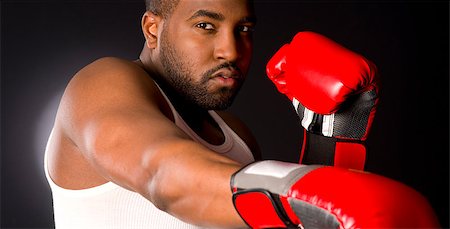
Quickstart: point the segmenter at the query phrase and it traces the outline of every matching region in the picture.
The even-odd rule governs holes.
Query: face
[[[229,107],[243,83],[249,67],[252,50],[252,31],[254,27],[254,15],[248,2],[244,0],[181,0],[173,12],[171,17],[164,24],[159,42],[161,63],[166,79],[175,90],[186,100],[208,110],[219,110]]]

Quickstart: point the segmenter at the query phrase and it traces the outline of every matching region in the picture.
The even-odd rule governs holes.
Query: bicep
[[[86,159],[102,176],[123,186],[130,189],[136,189],[136,178],[144,176],[136,174],[143,172],[143,165],[148,166],[144,160],[166,142],[173,142],[187,140],[187,136],[170,121],[163,113],[160,108],[160,94],[153,81],[143,72],[124,63],[110,60],[101,60],[100,63],[95,63],[80,71],[69,84],[66,90],[61,103],[58,116],[66,133],[75,144]]]
[[[119,184],[127,186],[136,186],[138,182],[133,180],[145,175],[150,177],[152,174],[144,174],[153,171],[144,171],[149,168],[154,169],[158,169],[156,156],[163,148],[170,151],[166,146],[188,140],[185,135],[176,128],[172,126],[170,122],[162,118],[152,117],[148,112],[117,111],[90,118],[89,123],[79,130],[80,139],[79,146],[81,150],[94,166],[102,170],[109,179]]]
[[[96,127],[90,127],[85,130],[85,137],[92,139],[92,143],[86,144],[88,155],[104,177],[128,189],[139,193],[149,200],[157,207],[162,210],[193,223],[202,223],[207,220],[216,222],[220,219],[233,217],[233,221],[239,221],[232,206],[229,185],[231,175],[241,167],[235,162],[213,152],[189,138],[168,119],[147,113],[122,114],[103,117]],[[223,206],[227,211],[211,214],[208,219],[203,216],[219,206]]]

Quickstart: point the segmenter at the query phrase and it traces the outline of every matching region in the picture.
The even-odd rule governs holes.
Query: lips
[[[219,77],[221,77],[225,79],[231,78],[234,79],[239,79],[241,78],[241,74],[238,70],[226,68],[219,70],[212,75],[212,78]]]

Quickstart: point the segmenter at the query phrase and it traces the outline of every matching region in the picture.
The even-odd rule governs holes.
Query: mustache
[[[210,76],[214,74],[216,72],[220,70],[225,68],[226,69],[233,71],[235,71],[239,72],[240,75],[242,75],[242,71],[240,69],[235,63],[231,62],[227,62],[222,64],[221,64],[211,69],[204,73],[204,76],[210,78]]]

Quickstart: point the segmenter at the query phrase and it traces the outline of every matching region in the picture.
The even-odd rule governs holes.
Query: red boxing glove
[[[323,164],[356,169],[364,169],[366,150],[364,143],[369,132],[378,101],[378,81],[376,75],[376,66],[363,57],[345,48],[323,36],[312,32],[299,32],[290,43],[283,46],[269,61],[266,68],[268,76],[280,91],[291,99],[305,129],[303,144],[300,163],[309,164]]]
[[[439,224],[433,211],[426,199],[416,191],[400,183],[384,177],[373,174],[335,167],[313,166],[273,161],[261,161],[249,165],[234,174],[231,180],[234,204],[236,209],[244,221],[252,228],[438,228]]]

